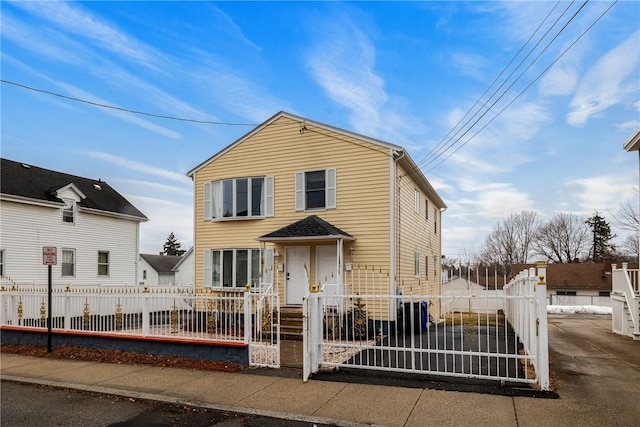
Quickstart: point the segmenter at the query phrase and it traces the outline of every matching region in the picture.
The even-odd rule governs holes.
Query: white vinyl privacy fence
[[[52,294],[51,329],[58,332],[79,332],[86,334],[115,337],[124,336],[145,338],[150,337],[170,340],[213,342],[224,345],[248,345],[249,359],[252,365],[279,367],[279,299],[277,295],[267,292],[254,293],[250,291],[220,294],[210,293],[195,293],[192,288],[168,287],[137,287],[76,287],[54,288]],[[0,290],[0,324],[3,328],[34,329],[48,328],[48,291],[46,287],[24,286],[14,286]]]
[[[501,382],[537,384],[542,390],[549,390],[549,384],[545,287],[540,275],[545,276],[545,268],[541,266],[536,270],[523,272],[501,291],[479,296],[465,295],[375,295],[364,292],[341,295],[324,295],[322,288],[310,293],[304,300],[304,381],[315,372],[337,368],[390,371],[493,380]]]

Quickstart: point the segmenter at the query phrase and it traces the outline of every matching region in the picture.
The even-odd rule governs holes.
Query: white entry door
[[[286,267],[285,276],[285,303],[288,305],[301,305],[303,298],[307,293],[309,289],[310,246],[292,246],[285,248],[285,263]]]
[[[316,282],[321,285],[324,285],[324,295],[327,296],[337,295],[341,293],[339,289],[337,270],[338,257],[337,256],[337,247],[334,245],[329,245],[325,246],[316,246]],[[336,300],[332,298],[327,298],[326,303],[328,305],[334,306],[338,305]]]

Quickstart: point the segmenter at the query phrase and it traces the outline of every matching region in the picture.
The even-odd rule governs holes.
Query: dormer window
[[[64,200],[65,204],[65,207],[62,214],[63,216],[63,222],[73,224],[75,221],[74,211],[75,203],[73,200]]]

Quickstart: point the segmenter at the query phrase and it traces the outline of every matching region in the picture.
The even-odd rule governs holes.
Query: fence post
[[[64,330],[71,330],[71,298],[70,294],[72,290],[68,284],[65,289],[64,310],[64,324],[63,326]]]
[[[149,297],[149,289],[146,285],[143,290],[142,307],[142,332],[143,336],[148,336],[150,333],[150,320]]]
[[[247,284],[245,287],[244,298],[244,341],[248,346],[250,343],[250,341],[253,321],[251,316],[252,310],[252,301],[250,285]],[[259,317],[257,312],[255,321],[259,322]],[[249,357],[251,357],[251,349],[249,345],[249,348]]]
[[[539,383],[541,390],[549,390],[549,368],[548,345],[548,327],[547,318],[546,295],[547,288],[546,285],[546,261],[539,261],[537,264],[538,275],[537,298],[537,339],[536,370]]]

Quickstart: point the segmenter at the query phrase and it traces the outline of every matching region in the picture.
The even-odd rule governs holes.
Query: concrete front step
[[[285,307],[280,307],[280,333],[281,339],[285,339],[302,340],[303,324],[303,316],[301,307]]]

